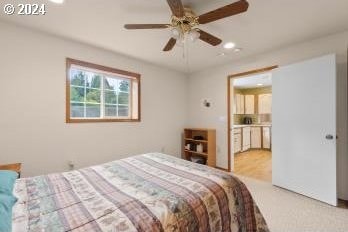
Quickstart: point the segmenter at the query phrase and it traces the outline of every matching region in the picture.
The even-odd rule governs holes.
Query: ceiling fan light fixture
[[[197,30],[193,29],[188,33],[189,40],[193,42],[195,42],[198,38],[199,40],[200,34]]]
[[[226,42],[228,43],[225,43],[223,47],[226,49],[231,49],[235,47],[236,46],[235,43],[231,42]]]
[[[171,29],[171,33],[173,38],[175,39],[179,39],[181,35],[181,33],[179,29],[175,27]]]

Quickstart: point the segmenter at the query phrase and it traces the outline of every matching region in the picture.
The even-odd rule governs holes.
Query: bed
[[[225,172],[159,153],[152,153],[132,157],[104,164],[67,172],[21,179],[17,180],[14,189],[14,195],[19,199],[13,208],[12,228],[13,232],[36,231],[60,232],[65,231],[83,232],[88,231],[107,231],[174,232],[178,231],[201,232],[233,231],[238,232],[265,232],[269,231],[263,217],[246,187],[239,179]]]

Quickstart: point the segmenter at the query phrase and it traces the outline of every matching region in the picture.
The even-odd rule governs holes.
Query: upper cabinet
[[[259,95],[258,96],[258,113],[261,114],[271,114],[272,112],[272,94],[261,94]]]
[[[244,99],[244,95],[240,94],[236,94],[235,97],[234,102],[235,104],[234,109],[235,109],[234,113],[237,114],[244,114],[245,108],[244,109],[245,104]]]
[[[234,95],[233,106],[233,113],[236,114],[271,114],[272,112],[272,94],[270,93],[268,94],[254,94],[256,95],[248,94],[250,95],[236,94]],[[257,101],[254,100],[256,99]]]
[[[255,96],[253,95],[245,95],[245,114],[254,114],[255,112],[255,107],[254,100]]]

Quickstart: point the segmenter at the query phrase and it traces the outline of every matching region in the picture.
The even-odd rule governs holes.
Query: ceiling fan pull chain
[[[189,61],[189,53],[188,44],[185,43],[185,47],[186,57],[186,69],[188,73],[190,72]]]

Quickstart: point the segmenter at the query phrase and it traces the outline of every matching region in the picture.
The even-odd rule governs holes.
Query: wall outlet
[[[161,149],[161,153],[165,153],[165,147],[164,145]]]

